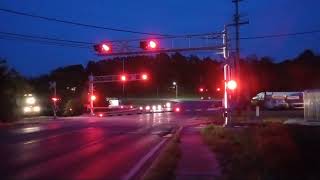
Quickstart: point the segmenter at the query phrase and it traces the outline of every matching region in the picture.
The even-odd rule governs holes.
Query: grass
[[[175,170],[178,164],[178,162],[181,156],[181,152],[179,146],[180,138],[178,134],[175,134],[175,136],[168,143],[155,161],[154,163],[141,180],[174,180],[175,178]]]
[[[304,117],[304,111],[302,110],[266,110],[260,111],[260,116],[258,117],[257,118],[255,114],[256,112],[252,110],[250,111],[244,111],[241,113],[237,112],[233,112],[231,116],[233,120],[240,121],[255,120],[259,120],[265,122],[283,122],[291,118],[298,118],[303,119]]]
[[[240,113],[235,111],[231,113],[231,117],[232,121],[237,122],[242,122],[250,120],[254,120],[262,122],[283,122],[291,118],[296,118],[303,119],[304,117],[304,111],[302,110],[280,110],[270,111],[266,110],[260,111],[260,115],[259,118],[255,117],[255,111],[250,110],[252,111],[244,111]],[[222,112],[217,112],[213,114],[210,118],[214,120],[223,121]]]
[[[320,156],[318,155],[320,148],[320,127],[288,126],[278,123],[265,123],[259,126],[251,127],[242,129],[224,128],[212,125],[207,126],[202,132],[202,136],[212,151],[216,153],[222,169],[223,179],[244,179],[248,180],[253,179],[265,180],[272,179],[320,179]]]

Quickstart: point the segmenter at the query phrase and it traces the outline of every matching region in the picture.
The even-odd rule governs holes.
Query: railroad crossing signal
[[[148,41],[140,41],[140,48],[146,50],[152,50],[157,48],[158,46],[156,41],[154,40],[150,40]]]
[[[142,80],[148,80],[148,75],[144,73],[144,74],[141,75]]]
[[[98,100],[97,99],[97,98],[94,94],[94,84],[99,83],[106,83],[117,82],[136,81],[147,81],[149,78],[147,73],[142,73],[140,74],[126,74],[114,75],[100,76],[96,76],[90,75],[89,78],[89,96],[90,106],[89,104],[90,110],[90,112],[93,116],[94,112],[94,101]]]
[[[99,54],[106,54],[111,52],[111,45],[106,43],[101,43],[103,44],[98,44],[94,45],[94,50]]]
[[[95,95],[91,95],[90,99],[91,101],[95,101],[97,99]]]

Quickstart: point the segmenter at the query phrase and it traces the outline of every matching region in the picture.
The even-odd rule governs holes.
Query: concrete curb
[[[172,141],[174,137],[178,137],[180,140],[180,135],[184,127],[185,126],[180,126],[176,132],[175,132],[173,136],[170,137],[170,140],[169,140],[163,145],[164,147],[162,147],[157,157],[152,161],[150,166],[143,172],[139,179],[144,179],[145,176],[146,178],[146,176],[151,170],[159,160],[159,158],[162,152],[165,148],[165,145],[166,146]]]

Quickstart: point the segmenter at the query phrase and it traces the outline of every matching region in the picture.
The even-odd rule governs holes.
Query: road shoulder
[[[180,148],[182,153],[182,156],[179,162],[178,167],[176,170],[176,179],[179,180],[204,179],[202,180],[211,179],[209,180],[216,178],[220,176],[220,170],[218,162],[214,154],[210,150],[208,146],[204,143],[200,133],[200,129],[199,126],[191,126],[184,129],[181,134]]]

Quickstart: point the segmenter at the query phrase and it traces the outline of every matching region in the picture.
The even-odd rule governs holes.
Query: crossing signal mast
[[[212,41],[221,40],[224,32],[219,32],[217,33],[210,33],[195,35],[172,36],[160,37],[155,38],[151,39],[128,40],[104,42],[94,45],[94,49],[97,55],[104,56],[124,56],[144,54],[167,53],[185,52],[190,51],[211,51],[222,52],[224,47],[220,42],[216,45],[209,45],[208,42],[206,46],[194,47],[191,46],[191,40],[201,40],[204,42]],[[178,48],[173,45],[174,40],[184,41],[188,40],[188,46],[181,46]],[[160,41],[168,41],[169,39],[171,42],[171,48],[167,48],[161,47],[160,49]],[[136,47],[137,44],[141,50],[130,51],[131,47]],[[138,43],[134,45],[132,43]]]
[[[126,47],[129,47],[129,42],[135,42],[139,41],[139,47],[143,50],[130,51],[129,48],[125,48],[121,50],[117,50],[110,48],[113,46],[109,43],[101,43],[94,46],[94,48],[98,55],[105,56],[125,56],[146,54],[165,53],[187,52],[194,51],[214,51],[220,54],[222,54],[226,61],[229,57],[229,48],[227,26],[227,24],[222,32],[193,35],[175,36],[170,36],[160,37],[149,39],[131,40],[125,41]],[[101,76],[91,77],[90,86],[93,86],[94,83],[110,82],[119,81],[124,83],[125,82],[136,79],[135,75],[133,79],[128,75],[124,74],[120,76],[114,76],[117,80],[111,79],[114,77],[105,76]],[[224,68],[225,76],[225,92],[224,101],[226,112],[228,112],[228,93],[231,89],[227,89],[227,81],[231,80],[230,65],[226,62],[226,68]],[[180,40],[188,40],[188,46],[180,47],[174,47],[174,43],[173,43],[175,39]],[[191,40],[194,39],[205,41],[206,45],[195,47],[191,45]],[[167,40],[171,40],[171,48],[160,48],[159,44],[160,40],[162,41]],[[148,75],[139,76],[139,79],[144,80],[148,79]],[[176,84],[172,84],[176,87],[176,98],[178,94],[178,87]],[[199,89],[200,93],[205,91],[203,89]],[[93,104],[90,108],[93,114]],[[208,40],[210,40],[215,43],[208,43]],[[230,87],[235,89],[234,84]],[[116,41],[112,41],[112,43],[116,43]],[[242,0],[237,0],[238,2]],[[122,50],[126,49],[126,51]]]

